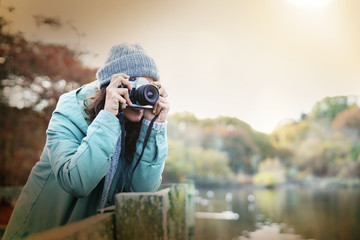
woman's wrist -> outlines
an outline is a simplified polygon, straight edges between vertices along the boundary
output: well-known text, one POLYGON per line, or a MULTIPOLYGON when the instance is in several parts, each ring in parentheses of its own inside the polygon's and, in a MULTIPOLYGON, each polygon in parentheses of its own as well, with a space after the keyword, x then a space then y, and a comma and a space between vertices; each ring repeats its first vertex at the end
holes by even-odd
MULTIPOLYGON (((153 129, 160 130, 162 130, 166 128, 167 126, 167 120, 166 120, 162 122, 157 122, 156 120, 153 124, 153 129)), ((143 123, 147 125, 148 126, 150 125, 151 121, 145 118, 143 119, 143 123)))

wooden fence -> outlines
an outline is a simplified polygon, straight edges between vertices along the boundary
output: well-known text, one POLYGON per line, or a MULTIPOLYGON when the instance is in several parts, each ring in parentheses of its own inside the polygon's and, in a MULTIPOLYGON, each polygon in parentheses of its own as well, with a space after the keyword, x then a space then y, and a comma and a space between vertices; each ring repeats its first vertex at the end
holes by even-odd
POLYGON ((195 222, 194 217, 195 204, 194 199, 194 193, 195 189, 193 183, 186 183, 184 184, 173 184, 163 185, 158 192, 150 193, 121 193, 116 195, 115 200, 115 206, 106 209, 105 213, 96 215, 78 222, 59 227, 40 233, 29 236, 26 240, 36 240, 40 239, 49 240, 60 240, 99 239, 104 240, 123 239, 152 240, 150 239, 173 240, 182 240, 193 239, 193 231, 195 222))

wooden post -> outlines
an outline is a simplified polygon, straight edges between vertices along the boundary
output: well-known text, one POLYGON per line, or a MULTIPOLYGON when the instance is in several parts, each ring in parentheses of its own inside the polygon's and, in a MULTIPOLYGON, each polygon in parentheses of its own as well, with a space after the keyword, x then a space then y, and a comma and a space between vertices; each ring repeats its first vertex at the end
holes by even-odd
POLYGON ((172 184, 168 186, 170 188, 169 195, 169 201, 170 205, 169 214, 169 236, 171 240, 187 240, 189 234, 188 230, 187 205, 188 200, 187 189, 188 186, 185 184, 172 184))
POLYGON ((168 227, 169 197, 168 197, 170 189, 164 189, 154 193, 120 193, 115 196, 115 203, 116 207, 115 212, 115 225, 116 239, 156 240, 168 240, 168 227))
POLYGON ((170 184, 165 184, 161 185, 161 189, 170 188, 169 195, 170 210, 169 217, 169 233, 170 239, 178 240, 182 240, 193 239, 194 234, 195 218, 195 186, 193 180, 189 180, 185 183, 179 184, 178 183, 170 184))
POLYGON ((195 199, 195 186, 194 181, 190 180, 189 180, 186 182, 187 186, 187 207, 186 211, 187 215, 187 220, 189 235, 189 239, 194 239, 195 218, 195 206, 196 208, 195 199))
POLYGON ((43 239, 47 240, 54 239, 62 240, 81 239, 101 239, 105 240, 122 239, 153 240, 184 240, 193 239, 191 232, 194 226, 194 187, 193 183, 187 183, 183 184, 174 184, 162 185, 162 190, 152 193, 120 193, 115 196, 115 206, 110 207, 108 210, 114 209, 115 213, 108 213, 96 215, 78 222, 59 227, 40 233, 29 236, 27 240, 43 239))

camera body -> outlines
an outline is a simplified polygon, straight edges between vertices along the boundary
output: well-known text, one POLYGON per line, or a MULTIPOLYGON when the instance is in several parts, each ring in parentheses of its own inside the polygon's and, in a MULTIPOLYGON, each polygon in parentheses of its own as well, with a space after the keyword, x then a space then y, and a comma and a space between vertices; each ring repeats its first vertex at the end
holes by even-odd
MULTIPOLYGON (((158 87, 153 84, 145 78, 141 77, 137 77, 133 79, 130 79, 130 83, 133 90, 129 90, 129 97, 132 103, 133 103, 132 107, 143 108, 152 109, 153 107, 156 103, 158 101, 159 95, 158 87)), ((127 87, 123 85, 122 85, 119 87, 127 87)))

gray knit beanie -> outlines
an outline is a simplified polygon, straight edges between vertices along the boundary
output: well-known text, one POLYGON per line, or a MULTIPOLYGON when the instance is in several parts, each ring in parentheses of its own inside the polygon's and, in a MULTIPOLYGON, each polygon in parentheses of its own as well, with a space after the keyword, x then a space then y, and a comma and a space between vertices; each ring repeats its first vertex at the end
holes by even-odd
POLYGON ((107 85, 111 80, 112 74, 124 73, 132 77, 150 77, 157 81, 159 80, 159 76, 157 67, 153 59, 145 53, 144 49, 140 45, 136 44, 128 44, 126 43, 113 46, 110 51, 109 55, 106 61, 104 66, 97 71, 96 76, 100 83, 100 88, 107 85))

